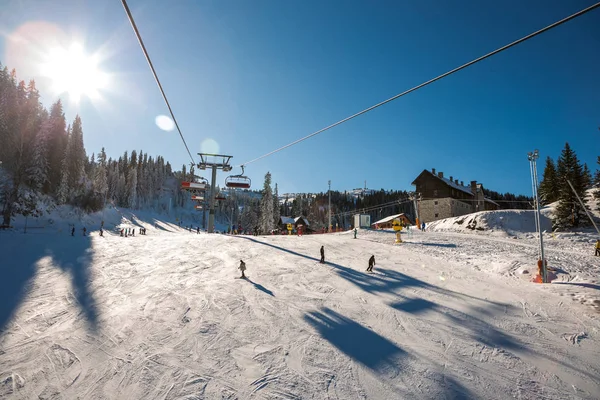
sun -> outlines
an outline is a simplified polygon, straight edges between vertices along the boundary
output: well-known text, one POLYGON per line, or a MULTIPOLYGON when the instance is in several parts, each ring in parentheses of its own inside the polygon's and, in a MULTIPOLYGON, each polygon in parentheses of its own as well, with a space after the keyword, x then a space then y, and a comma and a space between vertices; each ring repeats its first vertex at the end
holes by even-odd
POLYGON ((57 94, 67 93, 71 101, 78 103, 83 95, 93 100, 100 98, 100 91, 105 88, 108 82, 108 75, 100 70, 98 57, 94 55, 88 56, 85 52, 83 46, 77 43, 72 43, 68 48, 60 47, 55 47, 47 53, 41 66, 41 71, 44 76, 50 79, 52 90, 57 94))

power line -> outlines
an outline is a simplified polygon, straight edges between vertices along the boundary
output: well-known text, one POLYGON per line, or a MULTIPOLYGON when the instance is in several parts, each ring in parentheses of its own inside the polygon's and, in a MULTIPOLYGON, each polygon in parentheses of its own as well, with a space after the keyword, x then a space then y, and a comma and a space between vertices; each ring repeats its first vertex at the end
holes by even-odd
POLYGON ((142 39, 129 8, 125 0, 121 0, 130 22, 140 45, 154 77, 169 111, 172 118, 181 138, 186 149, 192 161, 192 165, 197 165, 195 161, 184 138, 173 112, 164 90, 161 84, 142 39))
POLYGON ((591 6, 543 28, 491 52, 427 81, 401 93, 341 120, 284 146, 263 155, 240 165, 247 165, 290 147, 319 134, 344 123, 354 118, 373 110, 381 106, 419 89, 461 70, 486 59, 492 56, 510 48, 558 26, 597 8, 600 7, 600 2, 591 6))

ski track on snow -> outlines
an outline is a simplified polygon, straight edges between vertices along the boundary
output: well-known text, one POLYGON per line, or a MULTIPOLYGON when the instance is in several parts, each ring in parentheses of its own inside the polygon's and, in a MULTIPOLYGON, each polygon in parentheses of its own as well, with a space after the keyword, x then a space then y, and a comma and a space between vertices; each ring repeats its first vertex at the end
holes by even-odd
MULTIPOLYGON (((361 231, 355 241, 349 233, 331 235, 243 237, 176 232, 156 234, 150 225, 147 237, 92 236, 88 249, 67 268, 59 257, 41 256, 34 260, 32 276, 23 284, 24 295, 12 305, 11 315, 0 332, 0 399, 88 399, 307 399, 478 398, 501 399, 600 399, 600 324, 596 304, 598 290, 572 283, 594 284, 600 270, 592 257, 583 252, 584 244, 549 239, 548 254, 552 266, 570 273, 559 275, 564 284, 534 285, 519 273, 524 267, 533 272, 537 249, 535 239, 518 239, 431 232, 403 235, 404 244, 393 245, 394 235, 388 232, 361 231), (249 280, 237 279, 240 258, 247 263, 249 280), (377 261, 373 275, 364 273, 371 253, 377 261), (319 246, 324 245, 327 264, 319 264, 319 246), (580 302, 564 301, 569 296, 580 302)), ((18 237, 3 233, 0 243, 4 254, 20 254, 64 241, 79 246, 83 238, 39 235, 36 243, 18 241, 18 237)))

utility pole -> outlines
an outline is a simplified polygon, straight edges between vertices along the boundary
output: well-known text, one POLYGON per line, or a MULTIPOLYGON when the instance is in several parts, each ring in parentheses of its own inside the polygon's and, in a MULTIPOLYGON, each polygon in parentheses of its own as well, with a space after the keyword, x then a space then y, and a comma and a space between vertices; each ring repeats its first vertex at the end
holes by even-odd
POLYGON ((205 153, 198 153, 202 161, 198 164, 198 168, 205 171, 208 167, 212 168, 212 175, 210 196, 209 205, 209 215, 207 233, 214 233, 215 207, 215 193, 217 169, 221 169, 225 172, 231 171, 232 167, 228 164, 232 157, 233 156, 205 153), (209 157, 216 160, 212 162, 208 162, 209 157), (220 162, 215 161, 221 158, 220 162))
POLYGON ((331 190, 331 180, 328 180, 328 187, 329 185, 328 193, 329 197, 328 202, 328 208, 329 212, 328 223, 328 231, 331 232, 331 190))
POLYGON ((542 277, 542 283, 547 283, 547 273, 546 262, 544 253, 543 240, 543 235, 541 230, 540 215, 540 208, 538 192, 538 187, 537 166, 536 162, 539 157, 539 152, 536 148, 533 153, 531 152, 528 153, 528 159, 530 162, 532 177, 533 194, 536 206, 536 228, 539 232, 540 250, 539 258, 538 263, 538 267, 541 263, 542 277))

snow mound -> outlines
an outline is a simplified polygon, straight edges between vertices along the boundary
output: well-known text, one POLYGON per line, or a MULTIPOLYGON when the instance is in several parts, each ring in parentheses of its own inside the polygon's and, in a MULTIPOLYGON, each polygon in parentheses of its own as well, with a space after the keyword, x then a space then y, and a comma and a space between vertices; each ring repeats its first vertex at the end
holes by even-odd
MULTIPOLYGON (((502 236, 519 236, 536 233, 535 220, 535 214, 533 210, 499 210, 497 211, 484 211, 432 222, 426 226, 427 231, 444 232, 475 233, 490 234, 502 236)), ((542 214, 541 217, 541 223, 542 231, 551 231, 552 225, 551 220, 542 214)))

